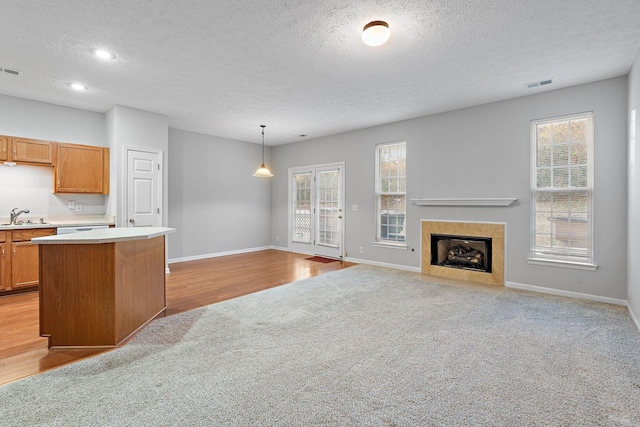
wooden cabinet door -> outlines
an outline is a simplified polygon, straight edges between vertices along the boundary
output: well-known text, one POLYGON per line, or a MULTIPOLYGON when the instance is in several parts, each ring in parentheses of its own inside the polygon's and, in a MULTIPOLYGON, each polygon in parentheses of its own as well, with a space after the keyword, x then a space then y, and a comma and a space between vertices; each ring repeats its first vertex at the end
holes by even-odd
POLYGON ((109 180, 109 152, 108 148, 83 145, 58 143, 56 150, 56 162, 54 166, 54 193, 85 193, 108 194, 109 190, 108 184, 109 180))
POLYGON ((8 244, 6 243, 0 243, 0 291, 6 290, 10 287, 9 266, 9 262, 10 258, 8 244))
POLYGON ((11 141, 10 160, 12 161, 30 163, 51 165, 52 163, 53 154, 52 143, 47 141, 14 137, 11 141))
POLYGON ((11 250, 11 287, 14 289, 24 287, 37 286, 39 283, 39 269, 38 246, 28 242, 13 242, 11 250))
POLYGON ((0 161, 7 161, 8 159, 8 154, 9 138, 5 136, 0 136, 0 161))
POLYGON ((41 228, 37 229, 33 229, 13 230, 11 233, 13 242, 10 249, 10 264, 11 276, 10 285, 12 289, 27 287, 31 287, 39 285, 39 246, 31 243, 31 239, 37 237, 53 235, 57 232, 55 228, 41 228))

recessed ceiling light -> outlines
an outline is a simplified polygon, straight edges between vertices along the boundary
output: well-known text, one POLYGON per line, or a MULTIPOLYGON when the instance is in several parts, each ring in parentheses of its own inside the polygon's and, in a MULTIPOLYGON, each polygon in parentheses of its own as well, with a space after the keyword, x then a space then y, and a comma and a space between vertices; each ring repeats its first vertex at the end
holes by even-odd
POLYGON ((384 44, 390 37, 390 31, 388 23, 381 21, 372 21, 365 25, 363 29, 362 38, 364 43, 370 46, 378 46, 384 44))
POLYGON ((112 53, 103 49, 95 49, 91 52, 98 58, 106 60, 115 59, 115 55, 112 53))
POLYGON ((68 83, 67 85, 73 89, 77 91, 85 91, 89 89, 88 87, 80 83, 68 83))

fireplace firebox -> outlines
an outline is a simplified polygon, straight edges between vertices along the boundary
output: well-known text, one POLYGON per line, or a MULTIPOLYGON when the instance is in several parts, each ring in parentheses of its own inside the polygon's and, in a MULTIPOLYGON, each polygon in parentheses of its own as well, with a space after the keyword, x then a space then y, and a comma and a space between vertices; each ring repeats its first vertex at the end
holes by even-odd
POLYGON ((488 237, 478 237, 438 234, 431 234, 431 265, 491 273, 492 259, 491 260, 492 248, 492 239, 488 237))

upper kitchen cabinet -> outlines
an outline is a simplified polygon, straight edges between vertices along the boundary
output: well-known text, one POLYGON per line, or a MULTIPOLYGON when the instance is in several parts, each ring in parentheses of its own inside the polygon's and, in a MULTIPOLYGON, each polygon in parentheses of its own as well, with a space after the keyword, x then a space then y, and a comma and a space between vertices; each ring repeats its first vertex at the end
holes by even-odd
POLYGON ((40 165, 52 165, 53 155, 53 142, 47 141, 15 137, 10 140, 9 154, 7 160, 17 162, 40 165))
POLYGON ((82 193, 109 194, 109 149, 104 147, 91 146, 75 144, 57 143, 55 152, 54 173, 53 183, 54 187, 54 193, 82 193))
POLYGON ((0 161, 7 161, 8 159, 9 139, 8 137, 0 135, 0 161))

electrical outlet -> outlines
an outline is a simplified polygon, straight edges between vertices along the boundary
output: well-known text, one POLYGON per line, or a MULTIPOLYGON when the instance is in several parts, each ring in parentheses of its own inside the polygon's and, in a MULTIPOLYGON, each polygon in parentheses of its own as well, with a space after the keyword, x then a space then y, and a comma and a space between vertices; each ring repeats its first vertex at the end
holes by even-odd
POLYGON ((353 204, 352 207, 352 211, 356 211, 358 210, 358 206, 357 204, 353 204))
POLYGON ((69 200, 67 203, 68 209, 70 210, 74 210, 75 208, 75 202, 73 200, 69 200))
POLYGON ((279 243, 279 236, 275 236, 275 239, 276 243, 279 243))
POLYGON ((363 247, 359 247, 359 251, 362 255, 364 252, 364 248, 363 247))
POLYGON ((77 212, 81 212, 83 208, 82 204, 80 203, 75 203, 75 211, 77 212))

